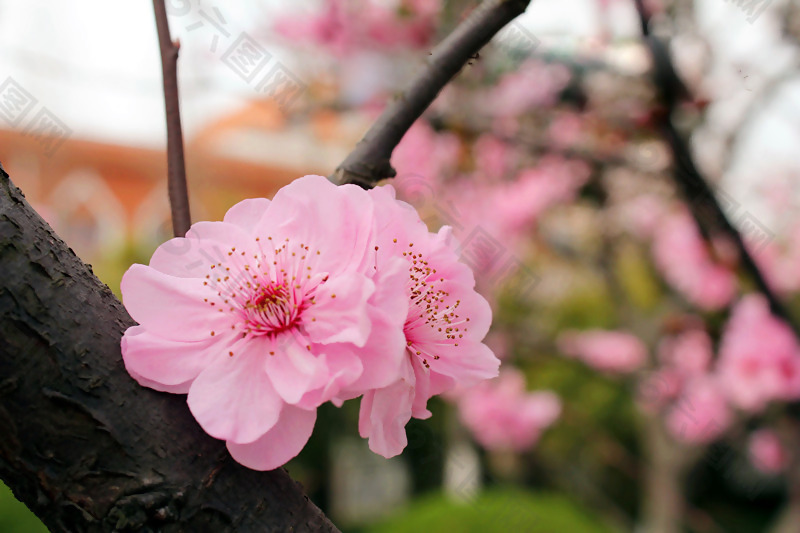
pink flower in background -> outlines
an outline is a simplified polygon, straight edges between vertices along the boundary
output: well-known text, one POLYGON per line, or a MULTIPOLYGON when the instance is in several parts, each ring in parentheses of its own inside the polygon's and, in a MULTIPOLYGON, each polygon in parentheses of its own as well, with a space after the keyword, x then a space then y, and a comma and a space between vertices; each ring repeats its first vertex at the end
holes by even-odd
POLYGON ((585 122, 579 114, 571 112, 563 112, 556 115, 548 126, 548 137, 555 148, 562 149, 568 148, 574 146, 584 133, 585 127, 585 122))
POLYGON ((491 183, 496 183, 509 173, 516 164, 517 154, 514 149, 505 142, 495 136, 488 134, 482 134, 475 142, 473 149, 476 169, 479 179, 484 179, 491 183))
POLYGON ((661 368, 641 380, 638 386, 637 399, 639 406, 647 413, 656 413, 677 398, 680 394, 685 381, 684 377, 678 372, 671 368, 661 368))
POLYGON ((535 107, 550 106, 556 102, 559 93, 567 84, 571 76, 569 69, 562 64, 549 64, 536 60, 528 60, 516 70, 503 76, 498 83, 487 91, 484 96, 485 101, 480 103, 484 109, 490 109, 495 116, 502 117, 514 117, 535 107))
POLYGON ((392 154, 392 163, 398 174, 396 185, 399 193, 405 194, 405 198, 421 194, 428 194, 420 200, 430 201, 434 188, 438 185, 435 180, 455 169, 461 148, 460 140, 453 133, 437 133, 423 120, 418 120, 406 133, 392 154), (419 192, 420 181, 427 185, 427 190, 419 192))
POLYGON ((720 436, 731 424, 733 417, 724 393, 718 381, 709 377, 699 377, 689 381, 685 387, 681 395, 673 404, 667 413, 666 424, 669 431, 676 440, 694 444, 700 444, 710 442, 720 436))
POLYGON ((713 262, 706 246, 694 222, 687 212, 682 211, 665 216, 654 230, 652 250, 655 262, 667 282, 692 303, 706 310, 720 309, 728 304, 736 293, 736 278, 730 269, 713 262))
POLYGON ((378 232, 376 269, 381 270, 387 262, 399 257, 405 261, 405 300, 409 308, 403 330, 407 347, 399 379, 393 384, 365 393, 361 402, 359 428, 361 436, 369 439, 370 450, 387 457, 399 454, 407 444, 405 426, 411 417, 426 418, 431 415, 426 406, 429 398, 460 385, 469 386, 498 375, 499 361, 482 341, 488 331, 491 320, 490 306, 474 289, 475 282, 471 270, 457 259, 456 244, 447 226, 434 234, 429 231, 413 207, 394 198, 394 190, 390 185, 368 191, 374 203, 378 232))
POLYGON ((619 206, 621 223, 626 230, 635 236, 640 239, 649 239, 656 230, 665 215, 666 208, 664 204, 663 200, 653 195, 641 195, 631 200, 625 201, 619 206))
POLYGON ((732 402, 738 407, 747 411, 756 412, 763 410, 767 403, 776 400, 794 400, 800 398, 800 348, 790 327, 772 315, 765 299, 759 295, 751 294, 742 298, 736 305, 722 335, 719 358, 717 368, 726 392, 732 402))
POLYGON ((770 286, 775 290, 785 294, 800 291, 800 224, 795 224, 788 233, 785 239, 779 242, 764 242, 746 238, 745 242, 748 246, 754 259, 760 268, 770 286))
POLYGON ((274 469, 297 455, 312 432, 316 406, 356 384, 365 390, 390 384, 399 374, 405 342, 401 329, 407 314, 404 262, 386 257, 380 272, 375 272, 375 219, 369 194, 355 186, 336 187, 322 176, 306 176, 281 189, 271 202, 265 199, 245 200, 230 209, 222 222, 200 222, 193 225, 185 238, 172 239, 155 250, 149 266, 133 265, 123 277, 121 288, 126 309, 140 325, 129 328, 121 342, 126 369, 143 385, 172 393, 188 393, 188 405, 203 429, 213 437, 226 440, 232 456, 245 465, 260 470, 274 469))
POLYGON ((707 333, 700 329, 691 329, 678 335, 663 339, 659 346, 659 359, 662 364, 675 370, 683 376, 702 375, 709 371, 713 356, 712 340, 707 333))
POLYGON ((388 48, 407 46, 418 47, 428 45, 434 34, 436 18, 440 8, 440 3, 433 1, 413 1, 397 8, 386 6, 374 1, 349 2, 345 0, 325 0, 320 13, 295 15, 279 18, 275 25, 276 32, 293 41, 308 41, 314 44, 323 46, 326 51, 340 57, 347 56, 357 50, 377 47, 388 48))
POLYGON ((490 450, 511 450, 521 452, 531 448, 538 440, 544 429, 552 424, 561 414, 561 401, 553 392, 526 392, 524 376, 518 370, 510 369, 502 371, 497 379, 482 383, 464 392, 458 403, 460 418, 479 444, 490 450))
POLYGON ((767 429, 762 429, 753 433, 750 437, 748 445, 748 450, 750 459, 753 465, 763 472, 771 474, 776 474, 784 471, 788 463, 788 455, 780 441, 779 437, 774 431, 767 429))
POLYGON ((514 181, 499 186, 492 198, 493 207, 492 211, 505 231, 520 233, 526 230, 550 207, 571 201, 589 177, 588 169, 581 163, 569 161, 557 156, 542 157, 539 165, 521 171, 514 181))
POLYGON ((582 331, 584 332, 568 331, 562 334, 558 340, 558 347, 564 354, 578 358, 586 364, 597 370, 611 374, 624 374, 632 372, 642 367, 647 360, 647 349, 639 338, 629 333, 620 331, 594 330, 582 331))

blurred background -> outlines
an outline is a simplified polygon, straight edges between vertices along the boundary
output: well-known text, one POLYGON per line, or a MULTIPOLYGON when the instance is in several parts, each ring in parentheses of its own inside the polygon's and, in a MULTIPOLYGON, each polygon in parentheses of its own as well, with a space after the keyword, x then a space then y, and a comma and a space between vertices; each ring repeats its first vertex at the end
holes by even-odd
MULTIPOLYGON (((633 0, 537 0, 466 67, 408 133, 393 156, 398 196, 415 205, 432 230, 451 224, 462 243, 462 259, 475 269, 478 289, 494 307, 495 321, 487 342, 503 361, 499 379, 431 401, 432 419, 408 424, 409 446, 391 461, 372 454, 357 433, 358 402, 322 407, 311 442, 287 470, 344 532, 499 531, 796 532, 800 526, 800 410, 800 344, 788 325, 774 317, 741 268, 741 258, 726 235, 699 231, 672 179, 672 155, 659 130, 660 105, 633 0)), ((330 174, 434 47, 478 2, 459 0, 347 0, 261 1, 167 0, 172 34, 181 41, 179 73, 192 220, 217 220, 241 198, 267 196, 302 174, 330 174)), ((147 262, 155 247, 172 235, 166 188, 165 130, 160 60, 150 2, 3 0, 0 4, 0 161, 36 210, 117 295, 122 274, 133 262, 147 262)), ((672 116, 729 220, 736 226, 771 287, 800 321, 800 54, 800 4, 789 0, 648 0, 654 33, 669 43, 669 53, 688 92, 672 116)), ((0 485, 0 532, 29 532, 44 527, 0 485)))

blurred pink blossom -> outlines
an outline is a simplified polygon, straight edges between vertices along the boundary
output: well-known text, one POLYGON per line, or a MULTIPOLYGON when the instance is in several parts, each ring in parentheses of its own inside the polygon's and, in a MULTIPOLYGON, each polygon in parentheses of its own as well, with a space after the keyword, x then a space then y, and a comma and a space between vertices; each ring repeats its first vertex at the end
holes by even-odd
POLYGON ((559 92, 568 84, 571 74, 566 66, 559 64, 549 64, 536 60, 529 60, 516 70, 502 77, 496 85, 486 91, 484 98, 484 108, 492 110, 495 116, 502 117, 514 117, 532 108, 552 105, 556 102, 559 92))
POLYGON ((472 433, 476 441, 488 450, 509 450, 521 452, 531 448, 538 440, 544 429, 549 426, 561 415, 561 402, 555 394, 548 391, 526 392, 524 376, 516 369, 504 369, 498 378, 481 384, 464 392, 459 401, 459 413, 464 424, 472 433))
POLYGON ((711 338, 705 331, 698 329, 691 329, 676 336, 664 338, 659 346, 659 358, 661 363, 676 370, 680 374, 684 376, 701 375, 709 370, 713 356, 713 350, 711 338))
POLYGON ((583 332, 569 331, 563 333, 558 340, 559 349, 567 355, 575 357, 597 370, 611 374, 624 374, 632 372, 640 368, 645 364, 647 357, 647 349, 639 338, 629 333, 621 331, 597 330, 588 330, 583 332))
POLYGON ((396 7, 387 6, 371 0, 364 1, 326 0, 320 12, 312 14, 294 14, 279 18, 275 24, 275 31, 288 39, 295 41, 305 41, 322 46, 325 51, 339 57, 346 56, 360 49, 379 48, 421 47, 428 45, 434 35, 435 25, 441 4, 435 0, 415 0, 396 7))
POLYGON ((724 394, 718 382, 711 377, 699 377, 689 381, 680 396, 667 413, 666 424, 669 431, 676 440, 694 444, 700 444, 710 442, 720 436, 731 424, 733 417, 724 394))
POLYGON ((685 210, 669 214, 663 218, 654 230, 652 249, 655 263, 668 283, 692 303, 706 310, 720 309, 729 303, 736 293, 736 278, 730 269, 714 262, 693 220, 685 210))
POLYGON ((717 368, 726 393, 735 405, 749 412, 760 412, 771 400, 786 401, 800 398, 800 349, 794 334, 789 326, 772 315, 765 299, 761 295, 751 294, 742 298, 736 305, 722 335, 719 358, 717 368))
POLYGON ((788 463, 788 455, 780 441, 779 437, 774 431, 767 429, 762 429, 753 433, 750 437, 748 445, 749 456, 752 463, 755 467, 763 472, 771 474, 776 474, 784 471, 788 463))
POLYGON ((585 123, 581 116, 573 112, 564 112, 556 115, 548 127, 548 135, 552 144, 556 148, 564 149, 574 146, 581 137, 585 129, 585 123))

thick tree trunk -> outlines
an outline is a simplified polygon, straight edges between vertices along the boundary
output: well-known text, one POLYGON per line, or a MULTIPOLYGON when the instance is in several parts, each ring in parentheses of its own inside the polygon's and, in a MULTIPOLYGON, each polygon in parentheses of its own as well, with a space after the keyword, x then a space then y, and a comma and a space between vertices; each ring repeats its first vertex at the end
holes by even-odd
POLYGON ((124 371, 119 343, 123 331, 134 323, 116 298, 34 212, 0 166, 0 476, 14 492, 53 531, 337 531, 283 469, 264 473, 249 470, 232 461, 223 443, 207 436, 192 418, 183 396, 160 393, 140 386, 124 371))

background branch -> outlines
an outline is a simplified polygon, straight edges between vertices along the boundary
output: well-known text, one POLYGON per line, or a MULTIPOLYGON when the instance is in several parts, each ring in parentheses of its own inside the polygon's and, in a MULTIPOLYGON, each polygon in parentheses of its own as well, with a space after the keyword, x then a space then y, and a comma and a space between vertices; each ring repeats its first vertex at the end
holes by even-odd
POLYGON ((177 66, 180 44, 171 40, 164 0, 153 0, 153 3, 161 57, 167 129, 168 185, 169 197, 171 209, 173 232, 176 237, 183 237, 191 225, 191 218, 189 206, 184 157, 184 149, 180 113, 177 73, 177 66))
POLYGON ((639 14, 643 34, 651 51, 654 62, 654 81, 659 92, 664 109, 660 119, 660 128, 672 151, 675 167, 674 178, 687 200, 690 210, 698 225, 702 234, 708 239, 715 231, 726 235, 734 244, 741 259, 743 269, 768 301, 773 314, 785 321, 800 339, 800 329, 767 282, 746 246, 740 233, 728 219, 716 198, 713 191, 697 168, 688 145, 672 123, 672 114, 678 103, 688 95, 688 91, 678 76, 673 65, 666 45, 651 34, 649 27, 649 16, 643 4, 643 0, 634 0, 639 14))
POLYGON ((393 177, 396 173, 389 162, 394 149, 411 126, 430 105, 442 89, 481 48, 501 29, 525 10, 531 0, 485 0, 446 38, 433 50, 424 67, 392 104, 388 106, 354 149, 337 168, 332 178, 338 184, 353 183, 369 189, 382 179, 393 177))

